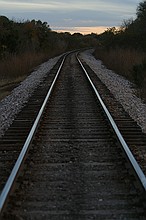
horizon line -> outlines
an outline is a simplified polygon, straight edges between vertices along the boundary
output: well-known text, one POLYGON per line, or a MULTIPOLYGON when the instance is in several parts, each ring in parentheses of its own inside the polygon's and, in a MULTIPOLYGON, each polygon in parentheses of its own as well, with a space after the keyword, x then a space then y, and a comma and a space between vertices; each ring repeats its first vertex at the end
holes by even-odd
POLYGON ((72 34, 76 33, 80 33, 86 35, 84 34, 89 34, 93 33, 100 34, 104 32, 109 28, 111 27, 107 26, 101 26, 85 27, 76 27, 78 26, 74 27, 58 27, 54 26, 49 28, 53 29, 52 30, 60 33, 61 32, 68 32, 72 34))

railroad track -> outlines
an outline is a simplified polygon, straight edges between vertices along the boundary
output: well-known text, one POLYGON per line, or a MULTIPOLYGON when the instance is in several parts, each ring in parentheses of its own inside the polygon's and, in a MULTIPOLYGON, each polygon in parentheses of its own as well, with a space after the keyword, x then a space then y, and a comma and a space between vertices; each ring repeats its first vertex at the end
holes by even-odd
MULTIPOLYGON (((74 53, 67 56, 68 57, 61 58, 48 76, 43 84, 35 91, 28 104, 18 116, 6 134, 0 141, 1 146, 0 153, 2 169, 0 171, 1 181, 0 185, 1 195, 0 199, 1 217, 3 219, 88 219, 145 219, 146 215, 145 210, 145 200, 146 180, 145 176, 128 147, 97 91, 96 86, 104 93, 103 98, 106 103, 110 102, 113 98, 87 65, 76 58, 74 53), (7 182, 6 181, 15 163, 15 166, 7 182), (95 81, 95 87, 92 83, 91 80, 95 81), (86 74, 89 73, 90 77, 86 74)), ((140 132, 138 128, 126 113, 118 113, 115 106, 113 113, 113 117, 122 131, 123 135, 130 145, 135 139, 125 126, 126 123, 129 129, 134 128, 132 132, 138 131, 140 132)), ((136 140, 142 139, 143 149, 145 142, 145 136, 140 133, 136 140)), ((112 105, 109 106, 110 110, 117 101, 114 100, 112 105)), ((141 164, 142 168, 146 165, 141 164)))

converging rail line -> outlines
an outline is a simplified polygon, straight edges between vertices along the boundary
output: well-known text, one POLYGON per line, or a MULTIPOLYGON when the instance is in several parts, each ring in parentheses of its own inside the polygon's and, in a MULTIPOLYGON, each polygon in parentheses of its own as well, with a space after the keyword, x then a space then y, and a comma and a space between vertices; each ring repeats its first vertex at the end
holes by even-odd
POLYGON ((18 114, 18 116, 6 134, 0 141, 1 146, 0 153, 2 168, 0 172, 1 178, 0 214, 2 219, 71 219, 146 219, 145 206, 146 177, 130 150, 117 125, 103 101, 99 93, 90 76, 88 69, 73 52, 61 58, 54 68, 53 68, 45 82, 37 90, 31 98, 24 110, 18 114))

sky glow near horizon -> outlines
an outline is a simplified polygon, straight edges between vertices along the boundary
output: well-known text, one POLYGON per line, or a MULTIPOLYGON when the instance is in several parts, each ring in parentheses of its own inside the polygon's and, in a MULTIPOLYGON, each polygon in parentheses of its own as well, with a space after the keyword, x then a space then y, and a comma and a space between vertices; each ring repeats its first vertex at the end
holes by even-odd
POLYGON ((139 0, 103 0, 61 0, 63 1, 55 0, 51 1, 43 0, 18 0, 11 1, 9 0, 0 0, 0 15, 6 16, 10 19, 21 20, 30 20, 34 19, 37 20, 46 21, 50 26, 51 30, 62 31, 68 31, 72 33, 77 32, 85 33, 85 34, 93 32, 95 33, 99 33, 103 31, 108 27, 119 26, 122 24, 123 20, 134 18, 136 13, 136 9, 138 5, 141 1, 139 0))

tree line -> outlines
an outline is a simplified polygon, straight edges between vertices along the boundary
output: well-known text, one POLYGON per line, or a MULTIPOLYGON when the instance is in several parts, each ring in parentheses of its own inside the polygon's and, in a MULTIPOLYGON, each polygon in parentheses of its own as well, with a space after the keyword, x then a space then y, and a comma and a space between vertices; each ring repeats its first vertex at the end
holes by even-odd
POLYGON ((69 50, 88 47, 95 47, 100 45, 106 49, 113 48, 119 46, 124 48, 128 47, 135 48, 141 50, 146 51, 146 1, 144 1, 139 3, 136 12, 136 20, 130 19, 124 21, 120 28, 116 29, 115 27, 109 28, 103 33, 98 35, 93 33, 88 35, 84 35, 77 33, 71 35, 69 32, 59 33, 52 31, 50 27, 47 22, 37 21, 36 20, 18 21, 11 20, 4 16, 0 16, 0 58, 3 58, 9 54, 13 53, 19 54, 27 51, 38 52, 47 51, 45 52, 58 51, 63 52, 69 50))
POLYGON ((108 49, 110 48, 114 48, 118 46, 122 47, 123 48, 134 48, 139 50, 146 51, 146 1, 142 1, 144 2, 140 2, 136 10, 136 19, 130 18, 132 19, 124 20, 120 28, 114 28, 116 27, 109 28, 103 33, 100 35, 99 36, 100 43, 103 47, 108 49))
POLYGON ((19 74, 25 75, 35 67, 49 58, 70 50, 93 47, 97 48, 94 54, 97 58, 101 59, 107 67, 135 82, 136 85, 142 90, 141 94, 145 94, 146 98, 146 42, 146 1, 141 1, 136 10, 136 18, 132 19, 124 20, 120 28, 110 27, 103 33, 98 35, 94 33, 86 35, 84 35, 77 33, 72 34, 68 32, 58 33, 52 30, 47 22, 43 22, 39 20, 15 21, 4 16, 0 16, 0 80, 4 81, 4 79, 11 78, 18 78, 19 74), (13 72, 10 66, 14 68, 13 72))
POLYGON ((98 36, 99 44, 95 52, 95 57, 102 60, 105 65, 109 68, 129 79, 130 81, 134 82, 138 89, 139 96, 141 96, 146 102, 146 1, 141 1, 137 7, 136 12, 136 18, 132 19, 124 20, 120 28, 113 27, 109 28, 103 33, 98 36))
POLYGON ((84 35, 77 33, 71 35, 69 32, 62 33, 58 33, 54 31, 53 32, 47 22, 43 22, 39 20, 23 21, 19 21, 21 22, 11 20, 4 16, 0 16, 0 57, 1 59, 7 57, 9 53, 10 54, 21 54, 27 51, 38 52, 45 52, 50 53, 53 51, 55 51, 59 53, 75 49, 95 46, 97 43, 97 36, 96 34, 84 35))

